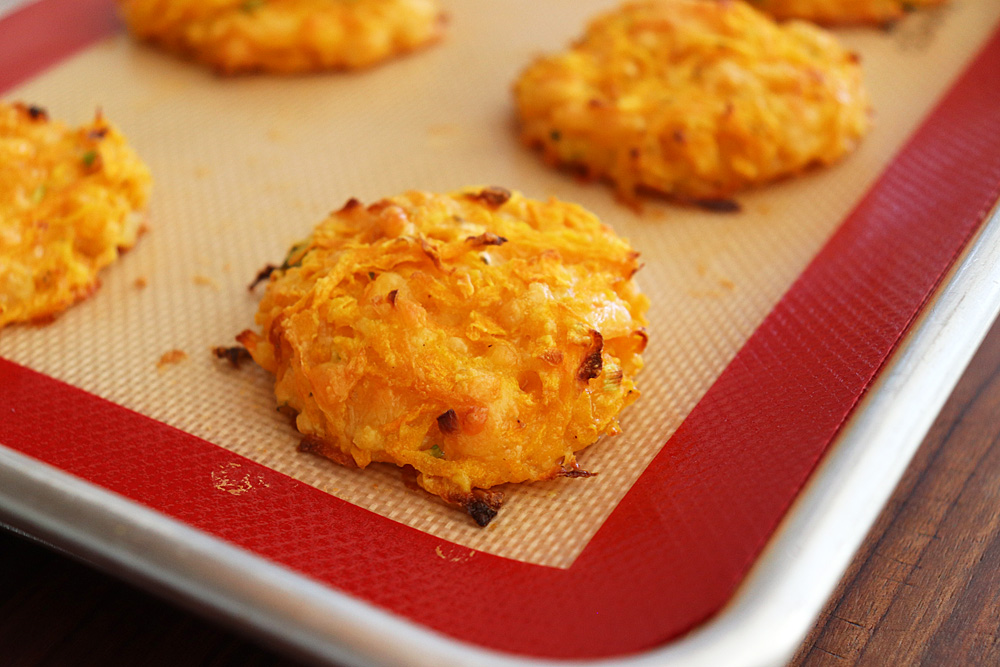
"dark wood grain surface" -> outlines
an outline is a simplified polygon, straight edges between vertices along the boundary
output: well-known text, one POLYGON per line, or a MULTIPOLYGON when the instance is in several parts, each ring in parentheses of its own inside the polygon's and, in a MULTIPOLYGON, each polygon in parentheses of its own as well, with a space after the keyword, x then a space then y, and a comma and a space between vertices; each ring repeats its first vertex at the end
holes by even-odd
POLYGON ((1000 665, 1000 404, 1000 324, 995 324, 923 443, 888 504, 792 663, 811 667, 855 665, 1000 665))
MULTIPOLYGON (((1000 665, 1000 344, 1000 324, 995 324, 916 456, 895 493, 832 598, 791 664, 797 667, 863 665, 1000 665)), ((302 663, 239 634, 12 533, 0 530, 0 666, 177 665, 291 667, 302 663)))

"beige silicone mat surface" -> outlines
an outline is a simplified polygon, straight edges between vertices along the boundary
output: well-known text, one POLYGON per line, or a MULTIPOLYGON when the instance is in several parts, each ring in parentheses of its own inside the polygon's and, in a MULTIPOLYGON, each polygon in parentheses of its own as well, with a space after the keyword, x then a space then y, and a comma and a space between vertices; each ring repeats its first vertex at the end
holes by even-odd
POLYGON ((78 124, 100 107, 126 134, 155 175, 149 232, 132 251, 102 274, 102 289, 46 326, 14 326, 0 332, 0 355, 189 432, 362 507, 464 546, 539 564, 568 567, 684 418, 995 27, 1000 14, 996 0, 958 0, 943 9, 912 14, 892 30, 854 29, 838 33, 861 56, 876 111, 876 126, 859 151, 837 166, 739 197, 744 211, 725 216, 649 200, 640 213, 618 204, 609 188, 552 171, 517 141, 510 90, 513 79, 535 54, 562 48, 594 13, 615 3, 595 0, 444 0, 452 19, 442 44, 367 72, 286 78, 253 77, 225 79, 115 35, 4 96, 46 106, 54 116, 78 124), (249 294, 246 286, 264 264, 280 262, 289 246, 351 196, 367 202, 409 189, 447 191, 471 184, 499 184, 539 198, 553 195, 585 205, 632 242, 647 264, 637 277, 651 299, 647 368, 639 378, 642 398, 623 415, 624 435, 602 441, 580 455, 582 466, 600 475, 508 488, 508 501, 493 525, 479 530, 465 515, 402 483, 400 470, 384 464, 352 471, 295 450, 299 438, 276 410, 269 376, 252 364, 235 371, 211 357, 212 346, 234 344, 233 335, 251 326, 260 292, 249 294), (157 367, 162 355, 183 350, 186 359, 157 367))

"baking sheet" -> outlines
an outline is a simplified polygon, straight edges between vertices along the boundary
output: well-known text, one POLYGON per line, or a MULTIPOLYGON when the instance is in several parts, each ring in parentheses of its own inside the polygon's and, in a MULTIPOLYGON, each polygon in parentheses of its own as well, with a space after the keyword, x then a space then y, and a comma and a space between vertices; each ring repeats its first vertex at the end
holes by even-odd
MULTIPOLYGON (((766 318, 570 566, 554 568, 493 556, 390 521, 205 441, 0 359, 0 513, 17 525, 148 583, 227 614, 233 621, 330 660, 360 664, 541 664, 523 655, 587 659, 609 657, 614 664, 778 664, 787 657, 825 599, 1000 303, 995 280, 997 217, 965 258, 959 255, 1000 195, 999 35, 995 35, 847 218, 766 318), (962 261, 889 367, 887 357, 955 259, 962 261), (803 493, 798 491, 837 432, 837 442, 803 493), (879 378, 845 429, 843 420, 881 369, 879 378), (682 638, 663 644, 721 610, 718 617, 682 638), (733 591, 752 563, 756 565, 734 598, 733 591), (775 526, 797 497, 781 528, 775 526)), ((113 21, 103 0, 48 0, 0 25, 0 61, 15 62, 14 76, 69 53, 88 34, 106 34, 113 21), (29 35, 50 35, 52 24, 67 28, 67 42, 40 43, 29 35)), ((941 19, 904 22, 890 37, 902 52, 925 49, 941 19)), ((674 208, 665 205, 635 219, 642 225, 669 218, 674 208)), ((213 275, 199 272, 179 289, 212 289, 213 275)), ((561 183, 566 177, 548 172, 525 152, 523 166, 561 183)), ((571 183, 587 196, 611 199, 601 188, 571 183)), ((120 381, 139 387, 140 376, 120 381)), ((427 135, 446 136, 446 126, 427 135)))
MULTIPOLYGON (((0 355, 189 432, 352 503, 471 549, 552 567, 569 567, 643 470, 854 205, 997 23, 1000 7, 983 0, 912 15, 892 32, 852 30, 839 33, 861 55, 876 111, 876 126, 857 153, 836 166, 742 196, 743 213, 724 216, 649 201, 640 214, 615 202, 610 189, 551 171, 517 142, 509 85, 534 54, 561 48, 605 2, 552 2, 540 14, 534 3, 512 2, 496 8, 457 0, 447 3, 452 19, 446 41, 431 49, 363 73, 284 78, 222 79, 116 35, 4 95, 48 106, 54 116, 81 123, 98 106, 122 128, 155 174, 149 234, 121 262, 104 273, 102 290, 46 327, 12 327, 0 333, 0 355), (586 205, 641 250, 646 266, 638 277, 652 301, 646 369, 639 378, 643 396, 622 419, 624 435, 598 443, 581 456, 582 465, 601 474, 588 480, 561 480, 511 489, 506 507, 488 530, 480 530, 450 508, 402 484, 397 469, 378 465, 360 473, 296 452, 297 436, 274 408, 270 377, 253 367, 234 372, 212 360, 209 351, 251 324, 257 301, 245 288, 260 267, 276 260, 328 212, 353 195, 367 202, 411 188, 445 191, 475 183, 505 185, 539 198, 552 195, 586 205), (156 367, 163 353, 177 349, 188 355, 180 364, 156 367)), ((205 483, 231 494, 255 481, 223 468, 205 483)))

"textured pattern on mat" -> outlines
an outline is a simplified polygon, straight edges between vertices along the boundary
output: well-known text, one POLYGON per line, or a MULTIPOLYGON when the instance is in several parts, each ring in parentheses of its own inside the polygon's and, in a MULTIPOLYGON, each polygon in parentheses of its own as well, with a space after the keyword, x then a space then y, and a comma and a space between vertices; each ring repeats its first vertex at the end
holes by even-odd
POLYGON ((53 114, 76 122, 100 104, 150 164, 156 178, 150 234, 105 277, 103 290, 49 326, 9 329, 0 334, 0 354, 185 430, 349 501, 438 536, 488 552, 547 565, 568 566, 660 448, 847 213, 995 23, 1000 9, 985 0, 908 18, 895 33, 852 31, 843 37, 862 53, 877 113, 875 129, 858 153, 834 168, 742 197, 744 213, 728 217, 651 203, 641 215, 616 204, 608 187, 578 183, 568 176, 550 171, 515 141, 509 83, 535 52, 560 49, 605 2, 559 2, 542 20, 524 22, 535 7, 524 1, 486 9, 473 2, 451 2, 451 32, 441 47, 363 74, 283 79, 220 79, 119 37, 102 44, 9 94, 51 107, 53 114), (647 266, 638 276, 652 300, 648 368, 639 378, 644 395, 622 420, 626 435, 600 443, 580 457, 583 465, 602 474, 590 480, 565 480, 516 488, 498 520, 485 532, 425 495, 405 488, 396 469, 376 466, 361 474, 295 452, 296 436, 274 409, 270 378, 255 368, 234 372, 215 363, 207 351, 250 325, 257 301, 244 288, 259 267, 280 260, 288 246, 351 195, 367 201, 413 187, 444 191, 476 182, 519 188, 532 197, 552 194, 587 205, 642 251, 647 266), (186 351, 187 361, 157 370, 156 361, 172 348, 186 351))

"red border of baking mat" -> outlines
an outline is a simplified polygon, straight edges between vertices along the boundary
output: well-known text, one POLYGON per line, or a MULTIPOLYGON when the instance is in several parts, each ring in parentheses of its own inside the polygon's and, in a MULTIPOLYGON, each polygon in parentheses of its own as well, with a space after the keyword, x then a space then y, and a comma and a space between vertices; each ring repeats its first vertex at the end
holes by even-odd
MULTIPOLYGON (((383 518, 180 431, 12 363, 0 359, 0 442, 345 592, 454 637, 491 648, 548 657, 593 658, 650 649, 702 622, 726 603, 830 443, 930 295, 982 223, 1000 191, 1000 39, 998 32, 743 348, 568 570, 553 569, 479 553, 470 558, 442 558, 437 554, 468 554, 447 542, 383 518), (266 493, 222 494, 207 480, 231 464, 268 485, 266 493)), ((36 32, 81 11, 73 0, 46 0, 0 22, 0 62, 15 62, 18 72, 5 72, 5 82, 23 79, 79 47, 83 41, 50 42, 32 52, 36 32)), ((91 40, 108 29, 108 3, 90 0, 85 4, 103 16, 85 24, 91 40)))
POLYGON ((57 63, 70 55, 117 30, 119 26, 112 3, 107 0, 40 0, 0 19, 0 92, 6 91, 57 63))

